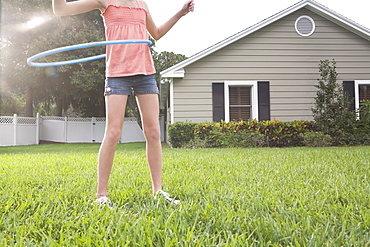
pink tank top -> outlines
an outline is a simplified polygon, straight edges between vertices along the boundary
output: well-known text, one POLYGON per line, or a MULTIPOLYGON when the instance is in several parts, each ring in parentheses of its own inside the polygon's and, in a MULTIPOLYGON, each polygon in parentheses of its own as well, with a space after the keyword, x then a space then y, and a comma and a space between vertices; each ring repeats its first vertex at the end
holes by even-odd
MULTIPOLYGON (((109 0, 109 4, 102 15, 105 26, 106 41, 117 40, 140 39, 148 40, 148 35, 146 27, 146 19, 147 13, 143 6, 142 0, 136 0, 139 7, 133 8, 116 5, 116 0, 109 0)), ((119 45, 108 45, 106 48, 106 77, 116 77, 129 76, 141 74, 146 75, 154 74, 155 72, 154 64, 148 44, 123 44, 119 45)))

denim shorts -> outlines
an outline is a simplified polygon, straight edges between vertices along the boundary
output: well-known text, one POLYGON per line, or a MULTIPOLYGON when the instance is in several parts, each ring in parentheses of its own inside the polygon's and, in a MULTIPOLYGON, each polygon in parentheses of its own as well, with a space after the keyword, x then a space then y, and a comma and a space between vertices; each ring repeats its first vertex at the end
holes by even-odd
POLYGON ((105 90, 104 95, 118 94, 119 95, 130 95, 135 94, 133 95, 144 94, 159 94, 159 92, 155 78, 154 74, 150 75, 139 75, 119 77, 107 77, 105 84, 105 90))

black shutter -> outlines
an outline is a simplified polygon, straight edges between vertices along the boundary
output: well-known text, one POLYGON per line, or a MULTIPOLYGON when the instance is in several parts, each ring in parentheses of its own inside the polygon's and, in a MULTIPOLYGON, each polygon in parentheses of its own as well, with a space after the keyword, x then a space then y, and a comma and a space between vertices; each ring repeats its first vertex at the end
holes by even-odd
POLYGON ((220 122, 221 120, 225 120, 225 116, 224 97, 224 83, 212 83, 212 94, 213 114, 213 121, 216 122, 220 122))
POLYGON ((349 99, 351 103, 349 107, 350 112, 355 110, 355 85, 354 81, 343 81, 343 88, 344 92, 347 92, 349 96, 349 99))
POLYGON ((268 120, 270 120, 270 97, 269 82, 267 81, 259 81, 258 84, 258 113, 259 121, 268 120))

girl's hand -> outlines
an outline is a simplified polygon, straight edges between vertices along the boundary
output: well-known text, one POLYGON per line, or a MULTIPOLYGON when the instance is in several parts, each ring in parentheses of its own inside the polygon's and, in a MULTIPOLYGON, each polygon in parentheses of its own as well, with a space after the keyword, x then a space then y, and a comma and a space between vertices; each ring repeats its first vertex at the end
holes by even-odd
POLYGON ((195 7, 194 0, 188 0, 184 5, 182 8, 182 10, 181 10, 184 16, 185 15, 189 13, 189 12, 193 12, 194 10, 194 5, 195 7))
MULTIPOLYGON (((177 21, 190 12, 194 11, 194 0, 187 0, 187 1, 184 5, 175 15, 162 25, 159 27, 156 26, 150 14, 147 15, 147 20, 146 25, 147 29, 150 34, 155 40, 158 40, 162 37, 177 23, 177 21)), ((89 1, 91 0, 86 0, 89 1)))

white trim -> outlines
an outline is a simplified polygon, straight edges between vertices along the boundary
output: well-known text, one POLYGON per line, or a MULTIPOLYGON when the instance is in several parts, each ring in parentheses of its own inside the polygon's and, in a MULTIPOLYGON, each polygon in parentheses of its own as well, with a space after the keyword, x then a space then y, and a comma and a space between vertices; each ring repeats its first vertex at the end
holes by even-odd
POLYGON ((370 80, 355 80, 354 91, 355 91, 355 108, 358 120, 359 118, 359 110, 360 106, 359 95, 359 86, 362 85, 370 85, 370 80))
POLYGON ((252 104, 251 119, 255 119, 258 120, 258 82, 256 81, 224 81, 224 96, 225 122, 230 122, 230 116, 229 107, 230 109, 229 100, 229 87, 232 86, 250 86, 251 88, 251 102, 252 104))
POLYGON ((185 75, 185 70, 182 68, 179 69, 174 71, 171 71, 171 74, 167 74, 166 77, 161 76, 164 78, 183 78, 185 75))
POLYGON ((301 15, 303 16, 298 17, 295 23, 295 29, 296 31, 300 36, 307 37, 313 34, 316 28, 316 26, 315 22, 312 17, 305 15, 301 15), (307 19, 311 22, 312 26, 313 26, 311 31, 307 34, 304 34, 299 31, 297 26, 299 21, 304 18, 307 19))
POLYGON ((362 37, 370 41, 370 29, 361 25, 334 11, 318 3, 313 0, 307 0, 305 1, 312 2, 307 4, 307 9, 308 9, 317 14, 352 32, 353 32, 362 37))
POLYGON ((170 120, 171 122, 169 123, 173 124, 175 122, 174 119, 174 86, 173 79, 170 79, 169 83, 170 85, 170 120))

